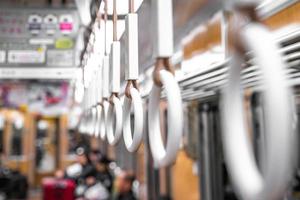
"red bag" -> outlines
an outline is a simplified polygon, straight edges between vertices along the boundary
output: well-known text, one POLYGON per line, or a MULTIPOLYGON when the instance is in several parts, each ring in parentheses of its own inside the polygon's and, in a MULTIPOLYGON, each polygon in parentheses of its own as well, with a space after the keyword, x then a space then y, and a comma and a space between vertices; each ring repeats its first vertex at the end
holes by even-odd
POLYGON ((75 198, 74 193, 75 189, 75 185, 74 181, 70 180, 61 179, 49 178, 44 178, 42 182, 43 192, 43 200, 74 200, 75 198))

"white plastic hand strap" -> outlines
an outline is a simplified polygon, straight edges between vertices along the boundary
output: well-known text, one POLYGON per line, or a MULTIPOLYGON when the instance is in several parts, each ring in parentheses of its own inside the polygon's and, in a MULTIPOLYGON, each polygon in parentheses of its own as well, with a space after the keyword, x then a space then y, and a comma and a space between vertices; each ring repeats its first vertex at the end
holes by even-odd
POLYGON ((142 141, 143 135, 143 121, 144 123, 143 114, 143 107, 142 100, 140 94, 138 90, 134 88, 130 88, 131 99, 129 99, 125 94, 125 97, 123 107, 123 134, 125 145, 129 152, 133 152, 137 150, 142 141), (131 127, 131 107, 133 104, 134 116, 134 130, 132 134, 131 127))
POLYGON ((88 111, 88 131, 87 133, 92 136, 94 133, 95 124, 96 112, 95 108, 93 104, 94 104, 94 75, 93 75, 89 78, 91 79, 90 84, 88 88, 87 99, 88 103, 87 107, 88 111))
POLYGON ((100 28, 100 26, 103 25, 104 27, 103 23, 105 23, 101 21, 102 24, 98 24, 101 22, 96 22, 95 25, 95 39, 94 50, 97 55, 103 56, 104 54, 104 46, 103 44, 105 43, 104 38, 105 40, 104 33, 104 28, 100 28))
POLYGON ((97 127, 98 115, 97 106, 96 108, 97 102, 97 90, 96 86, 97 82, 96 83, 97 77, 97 73, 96 69, 93 76, 92 87, 92 106, 91 110, 92 114, 92 121, 93 119, 92 125, 93 129, 92 130, 92 136, 95 136, 97 127))
POLYGON ((102 111, 102 106, 98 103, 101 102, 103 100, 102 95, 102 83, 101 85, 102 79, 102 69, 103 65, 101 65, 98 69, 97 76, 96 91, 96 100, 97 118, 95 130, 95 137, 99 137, 100 135, 100 127, 102 111))
POLYGON ((86 132, 86 119, 84 115, 81 117, 81 118, 79 126, 79 128, 78 128, 80 133, 83 134, 86 132))
POLYGON ((103 65, 102 78, 103 76, 102 81, 102 97, 105 98, 109 98, 109 56, 105 55, 103 59, 103 65))
POLYGON ((139 73, 138 71, 139 67, 138 54, 138 15, 135 13, 129 13, 125 19, 127 40, 126 43, 127 58, 125 60, 125 79, 128 81, 125 93, 128 92, 129 94, 125 95, 123 107, 123 136, 126 148, 129 152, 133 152, 137 150, 140 145, 142 141, 143 135, 143 121, 144 123, 143 114, 143 106, 141 97, 139 91, 133 86, 136 86, 136 80, 138 80, 139 73), (131 127, 131 107, 133 106, 134 113, 134 128, 132 134, 131 127))
POLYGON ((293 132, 291 119, 292 115, 291 101, 290 100, 291 95, 290 90, 287 85, 287 81, 284 70, 285 66, 280 55, 278 46, 273 42, 271 34, 263 26, 256 23, 251 23, 241 30, 241 39, 244 43, 245 48, 253 53, 256 64, 262 70, 264 81, 264 103, 266 118, 266 133, 267 143, 266 148, 265 175, 261 174, 257 166, 244 120, 243 105, 243 96, 241 93, 241 80, 240 76, 243 64, 243 60, 237 54, 233 57, 229 71, 228 84, 224 90, 223 121, 224 131, 223 136, 225 156, 231 178, 239 194, 241 199, 257 200, 276 199, 280 199, 286 187, 291 174, 292 168, 291 157, 292 159, 292 136, 293 132))
POLYGON ((107 101, 103 101, 101 114, 100 127, 100 136, 102 140, 105 140, 106 138, 107 132, 106 134, 107 130, 107 127, 106 127, 108 119, 107 116, 108 112, 109 102, 107 101))
POLYGON ((138 15, 135 13, 130 13, 126 16, 125 20, 126 30, 125 28, 127 38, 126 45, 125 45, 127 57, 126 57, 124 62, 125 64, 125 79, 128 80, 137 80, 139 77, 139 61, 138 56, 139 58, 138 43, 138 15))
POLYGON ((95 131, 95 137, 99 138, 97 137, 99 137, 101 132, 99 131, 101 130, 100 126, 102 118, 101 119, 102 115, 102 106, 98 104, 96 107, 97 113, 97 117, 95 131))
POLYGON ((82 111, 80 122, 79 129, 80 133, 84 134, 85 132, 86 134, 86 109, 85 111, 86 107, 86 93, 85 93, 83 98, 82 107, 83 113, 82 111))
POLYGON ((120 55, 120 42, 118 41, 113 41, 112 46, 111 44, 110 62, 110 92, 113 93, 119 93, 120 91, 120 69, 121 63, 120 65, 121 60, 120 55))
POLYGON ((149 129, 149 138, 150 146, 152 154, 154 161, 155 167, 163 167, 172 164, 176 158, 177 153, 180 147, 180 142, 182 137, 183 129, 183 118, 182 103, 179 86, 173 75, 169 72, 165 70, 160 70, 160 78, 163 85, 165 89, 168 103, 168 132, 166 148, 164 146, 163 141, 161 136, 160 121, 159 115, 160 115, 159 109, 160 97, 162 88, 157 86, 154 83, 152 90, 150 94, 149 105, 149 115, 148 119, 149 129))
POLYGON ((86 110, 83 115, 82 124, 82 132, 83 134, 87 134, 89 130, 88 112, 86 110))
POLYGON ((112 97, 112 102, 111 102, 108 110, 107 123, 107 137, 109 144, 114 145, 118 144, 117 143, 120 139, 122 135, 122 123, 123 119, 122 114, 122 104, 119 98, 115 96, 112 97))
POLYGON ((109 56, 105 55, 103 59, 103 63, 102 80, 102 99, 103 97, 102 108, 100 124, 100 136, 102 140, 105 140, 106 138, 106 131, 107 113, 109 104, 107 100, 109 97, 109 56))
POLYGON ((90 116, 91 114, 90 121, 90 128, 89 133, 92 137, 95 133, 95 129, 97 120, 97 110, 95 106, 92 106, 91 110, 90 111, 90 116))
POLYGON ((88 91, 87 94, 87 106, 86 104, 87 108, 86 110, 87 126, 87 132, 86 132, 87 134, 92 135, 93 129, 93 115, 91 107, 92 106, 91 101, 92 100, 91 95, 92 97, 91 92, 91 85, 90 85, 87 90, 88 91))
POLYGON ((173 15, 172 0, 153 0, 152 11, 154 15, 153 18, 155 20, 155 24, 156 30, 154 37, 154 56, 157 57, 171 57, 173 54, 173 15))
POLYGON ((121 137, 122 133, 122 125, 123 121, 122 113, 123 115, 122 105, 120 99, 113 94, 118 94, 120 90, 120 42, 115 40, 112 44, 111 53, 111 60, 110 81, 111 85, 110 86, 110 91, 113 95, 112 100, 109 105, 107 126, 107 136, 109 144, 114 145, 118 142, 121 137), (115 127, 112 126, 115 125, 115 127))

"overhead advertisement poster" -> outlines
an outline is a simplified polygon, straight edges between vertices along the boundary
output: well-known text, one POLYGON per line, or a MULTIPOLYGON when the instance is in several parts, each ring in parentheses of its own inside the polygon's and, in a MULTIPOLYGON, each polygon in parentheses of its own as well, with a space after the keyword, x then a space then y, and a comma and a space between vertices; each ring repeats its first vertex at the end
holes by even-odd
POLYGON ((70 97, 70 88, 69 83, 65 82, 42 82, 38 83, 27 81, 12 82, 4 81, 0 83, 0 107, 21 108, 19 107, 28 108, 29 111, 43 115, 50 116, 57 116, 63 114, 67 112, 69 107, 70 97))
POLYGON ((74 62, 73 55, 73 50, 49 50, 47 53, 47 64, 48 66, 65 67, 73 66, 73 60, 74 62))
POLYGON ((5 63, 6 61, 6 51, 0 51, 0 63, 5 63))
POLYGON ((46 58, 45 57, 45 50, 41 49, 37 50, 10 50, 8 53, 8 63, 15 64, 41 64, 45 63, 46 58))

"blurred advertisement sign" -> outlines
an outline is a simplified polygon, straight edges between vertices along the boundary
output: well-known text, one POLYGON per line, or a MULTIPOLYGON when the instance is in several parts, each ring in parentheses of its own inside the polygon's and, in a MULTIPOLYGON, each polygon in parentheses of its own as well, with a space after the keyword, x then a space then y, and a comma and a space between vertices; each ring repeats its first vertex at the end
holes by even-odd
POLYGON ((55 116, 63 114, 67 112, 70 100, 70 87, 68 82, 49 82, 37 83, 28 81, 16 82, 0 82, 0 107, 13 107, 11 108, 28 107, 29 111, 37 113, 43 115, 51 116, 55 116))

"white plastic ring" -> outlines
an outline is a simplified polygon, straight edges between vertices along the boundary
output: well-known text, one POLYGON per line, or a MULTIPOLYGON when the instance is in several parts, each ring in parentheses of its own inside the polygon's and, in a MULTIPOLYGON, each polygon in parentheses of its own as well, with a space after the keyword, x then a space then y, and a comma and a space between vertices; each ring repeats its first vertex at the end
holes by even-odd
POLYGON ((101 105, 97 105, 96 107, 97 113, 97 118, 95 128, 95 137, 99 137, 100 135, 100 125, 101 121, 102 117, 101 119, 102 111, 102 107, 101 105))
POLYGON ((87 112, 85 112, 83 118, 83 133, 86 134, 88 133, 89 129, 89 113, 87 112))
POLYGON ((110 145, 116 145, 117 143, 120 139, 122 135, 122 122, 123 124, 122 114, 123 110, 122 109, 122 104, 119 98, 115 96, 113 96, 112 103, 110 104, 109 105, 107 120, 107 138, 110 145))
POLYGON ((108 103, 105 99, 105 101, 103 101, 102 108, 101 116, 100 127, 100 136, 102 140, 105 140, 106 138, 106 134, 107 130, 106 126, 107 122, 107 114, 109 105, 109 101, 108 103))
POLYGON ((89 135, 93 134, 92 133, 92 128, 93 130, 92 123, 93 125, 92 112, 90 108, 87 112, 86 119, 86 133, 89 135))
POLYGON ((280 199, 284 193, 292 171, 292 148, 293 133, 291 120, 292 114, 292 110, 290 98, 291 94, 284 71, 285 66, 279 51, 279 47, 275 44, 269 31, 260 24, 254 23, 246 26, 241 31, 241 39, 244 43, 244 47, 253 53, 256 64, 262 70, 264 81, 264 105, 266 117, 266 136, 267 140, 266 149, 266 159, 264 169, 264 176, 260 171, 256 163, 254 154, 244 121, 243 104, 243 96, 241 93, 241 80, 240 76, 242 68, 243 60, 236 53, 233 57, 229 72, 228 83, 224 90, 223 121, 224 131, 223 136, 225 156, 229 171, 234 185, 241 199, 257 200, 274 199, 280 199))
POLYGON ((92 137, 95 133, 97 118, 97 110, 95 106, 94 105, 91 109, 91 120, 90 124, 91 122, 90 127, 90 134, 92 137))
POLYGON ((165 148, 162 140, 160 128, 159 108, 160 98, 162 88, 154 85, 150 94, 149 105, 149 115, 148 119, 149 129, 149 137, 150 147, 154 161, 155 167, 163 167, 172 164, 176 158, 179 149, 183 131, 183 114, 182 103, 179 86, 173 75, 169 72, 165 70, 161 70, 159 74, 160 74, 160 78, 164 86, 166 92, 166 96, 168 101, 168 137, 167 135, 168 140, 165 148))
POLYGON ((88 110, 87 115, 87 119, 86 117, 87 123, 86 121, 87 127, 87 133, 88 135, 92 135, 93 133, 94 125, 94 121, 95 113, 93 108, 92 108, 88 110))
POLYGON ((80 120, 79 131, 80 133, 85 134, 86 130, 86 120, 85 113, 82 117, 81 122, 80 120))
POLYGON ((130 99, 125 96, 123 107, 123 134, 125 145, 129 152, 133 152, 136 151, 141 143, 143 135, 143 107, 142 100, 140 94, 138 90, 134 88, 130 89, 131 98, 132 99, 130 99), (134 115, 134 131, 132 135, 131 128, 131 105, 133 105, 134 115))

